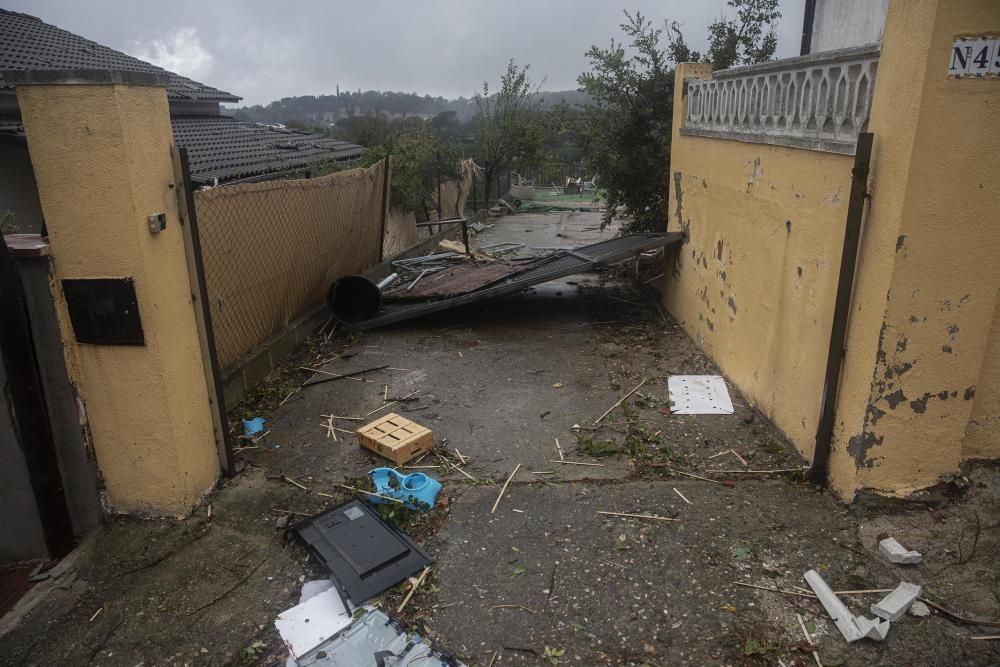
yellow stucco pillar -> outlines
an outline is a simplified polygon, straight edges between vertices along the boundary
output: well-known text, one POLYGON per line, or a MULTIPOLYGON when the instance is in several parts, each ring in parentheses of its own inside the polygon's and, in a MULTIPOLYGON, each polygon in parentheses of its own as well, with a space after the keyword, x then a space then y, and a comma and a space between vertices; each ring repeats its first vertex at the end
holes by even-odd
POLYGON ((92 440, 109 504, 117 511, 173 515, 186 514, 213 485, 219 472, 209 400, 178 213, 171 156, 172 134, 164 80, 159 74, 88 72, 21 72, 13 79, 24 124, 53 255, 53 292, 63 331, 67 367, 86 408, 92 440), (145 342, 140 345, 80 344, 68 313, 63 279, 132 278, 145 342), (152 234, 146 218, 165 213, 166 229, 152 234))
MULTIPOLYGON (((987 79, 949 78, 948 68, 956 38, 995 33, 1000 23, 1000 4, 992 0, 892 0, 887 17, 869 127, 875 138, 870 186, 872 195, 860 254, 842 387, 838 401, 837 428, 830 466, 833 485, 846 497, 864 488, 902 495, 931 484, 958 469, 970 421, 1000 416, 1000 393, 994 385, 1000 378, 1000 328, 994 324, 1000 278, 1000 230, 996 227, 1000 198, 994 175, 1000 172, 1000 81, 987 79), (980 395, 990 396, 988 403, 975 406, 980 395)), ((977 452, 988 446, 977 442, 977 452)))

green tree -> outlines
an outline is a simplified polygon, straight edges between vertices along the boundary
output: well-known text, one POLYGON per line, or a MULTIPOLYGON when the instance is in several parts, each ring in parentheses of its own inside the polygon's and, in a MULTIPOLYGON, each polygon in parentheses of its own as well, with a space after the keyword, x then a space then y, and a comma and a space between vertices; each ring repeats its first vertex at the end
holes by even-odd
POLYGON ((475 97, 476 109, 475 123, 477 144, 476 162, 483 168, 488 197, 490 185, 501 171, 512 166, 518 160, 529 160, 536 154, 541 144, 541 132, 539 117, 542 102, 538 93, 539 88, 528 76, 529 66, 517 67, 513 59, 508 62, 506 70, 501 76, 500 85, 491 96, 488 82, 484 82, 482 92, 475 97))
MULTIPOLYGON (((609 224, 616 213, 623 213, 630 219, 622 228, 623 233, 664 230, 669 216, 669 168, 675 63, 701 60, 703 56, 688 47, 676 22, 664 25, 670 30, 666 34, 638 12, 633 14, 625 11, 626 21, 619 26, 625 37, 622 41, 612 40, 609 48, 591 47, 587 53, 591 70, 578 77, 579 85, 596 101, 594 106, 586 107, 585 146, 588 166, 599 174, 601 186, 606 190, 607 207, 603 223, 609 224)), ((709 25, 709 48, 704 58, 718 67, 758 62, 772 58, 776 45, 773 24, 781 14, 777 9, 778 0, 729 0, 729 5, 737 10, 736 20, 721 18, 709 25)))
POLYGON ((781 16, 778 6, 778 0, 729 0, 728 5, 736 10, 736 19, 721 17, 709 25, 709 48, 705 56, 706 61, 712 63, 715 69, 722 69, 737 65, 746 65, 769 60, 773 57, 777 46, 777 38, 773 25, 781 16))
POLYGON ((598 174, 608 202, 603 224, 610 223, 617 210, 632 218, 623 231, 662 230, 668 218, 669 154, 673 92, 673 68, 667 53, 661 42, 662 30, 655 28, 642 14, 625 12, 627 21, 620 26, 626 41, 612 40, 609 48, 591 47, 587 54, 592 70, 580 76, 578 82, 597 104, 586 109, 586 122, 588 163, 598 174))

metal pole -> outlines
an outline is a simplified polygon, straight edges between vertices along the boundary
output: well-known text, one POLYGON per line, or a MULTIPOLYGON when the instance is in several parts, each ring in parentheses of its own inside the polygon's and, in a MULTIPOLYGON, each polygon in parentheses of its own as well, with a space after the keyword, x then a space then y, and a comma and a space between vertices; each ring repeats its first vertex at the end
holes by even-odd
POLYGON ((383 183, 382 204, 378 254, 379 263, 383 261, 384 251, 384 243, 386 227, 387 210, 389 195, 390 167, 390 157, 387 153, 383 161, 383 183))
POLYGON ((201 317, 204 329, 205 345, 208 358, 208 370, 212 377, 214 392, 215 421, 219 424, 222 449, 220 453, 220 462, 223 469, 229 475, 234 474, 232 443, 229 430, 216 343, 203 262, 193 186, 191 179, 187 148, 179 147, 178 153, 186 207, 186 214, 198 292, 197 299, 200 303, 201 317))
POLYGON ((477 181, 476 171, 475 167, 472 167, 472 199, 474 215, 478 218, 478 204, 477 181))
POLYGON ((867 186, 873 137, 873 133, 862 133, 858 136, 845 230, 838 285, 835 302, 822 401, 812 465, 809 472, 811 478, 817 483, 823 485, 827 483, 828 465, 835 422, 836 404, 843 359, 845 353, 847 333, 865 200, 867 196, 867 186))
POLYGON ((436 152, 435 156, 437 183, 437 206, 438 220, 442 220, 442 195, 441 172, 440 154, 436 152))

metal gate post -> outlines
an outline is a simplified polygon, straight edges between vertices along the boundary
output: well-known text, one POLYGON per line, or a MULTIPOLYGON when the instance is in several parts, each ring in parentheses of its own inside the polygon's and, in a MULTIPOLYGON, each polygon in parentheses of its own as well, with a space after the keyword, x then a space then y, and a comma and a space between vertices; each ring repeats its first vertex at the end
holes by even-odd
POLYGON ((174 147, 172 151, 179 217, 182 228, 194 309, 199 331, 199 338, 208 389, 217 449, 221 468, 228 475, 234 474, 232 443, 225 403, 206 281, 197 220, 193 186, 191 181, 187 149, 174 147))

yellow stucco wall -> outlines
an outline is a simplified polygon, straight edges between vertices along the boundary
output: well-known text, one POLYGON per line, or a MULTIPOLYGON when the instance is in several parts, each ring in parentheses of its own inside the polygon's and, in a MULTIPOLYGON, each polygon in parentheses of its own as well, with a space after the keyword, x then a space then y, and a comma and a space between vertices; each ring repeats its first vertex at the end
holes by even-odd
POLYGON ((976 384, 976 393, 962 448, 962 458, 1000 458, 1000 299, 998 299, 986 348, 986 352, 979 378, 976 384))
MULTIPOLYGON (((871 197, 863 227, 830 462, 830 484, 846 499, 862 488, 903 495, 932 484, 956 470, 963 457, 1000 455, 1000 232, 997 227, 1000 193, 992 176, 1000 171, 1000 81, 947 79, 947 66, 954 37, 994 32, 1000 27, 1000 4, 992 0, 892 0, 887 18, 869 126, 875 137, 869 186, 871 197)), ((847 205, 852 157, 681 135, 685 101, 675 97, 671 173, 682 173, 673 193, 671 228, 685 228, 691 236, 670 267, 674 274, 666 284, 664 303, 735 384, 785 432, 808 459, 813 450, 847 205)), ((677 91, 684 76, 710 76, 703 65, 678 68, 677 91)))
MULTIPOLYGON (((997 416, 996 370, 983 372, 1000 282, 1000 236, 996 226, 1000 195, 990 175, 1000 171, 1000 86, 996 81, 947 79, 946 73, 952 42, 957 35, 988 32, 1000 26, 1000 4, 989 0, 916 0, 890 3, 869 128, 875 135, 871 184, 872 198, 861 253, 831 467, 833 483, 845 496, 862 487, 901 495, 934 483, 956 469, 963 454, 962 443, 974 409, 997 416)), ((979 451, 993 445, 969 443, 979 451)))
POLYGON ((219 469, 208 399, 175 196, 170 151, 172 136, 164 88, 114 85, 20 85, 17 92, 53 252, 53 289, 63 329, 68 370, 85 404, 98 463, 110 504, 119 511, 177 514, 187 512, 214 483, 219 469), (76 344, 62 294, 61 278, 133 277, 147 344, 139 347, 76 344), (155 236, 147 230, 146 215, 156 212, 167 213, 167 230, 155 236))
MULTIPOLYGON (((672 260, 664 289, 664 305, 748 398, 782 429, 807 459, 812 455, 818 419, 851 176, 853 157, 784 147, 681 135, 678 131, 683 124, 683 102, 675 111, 671 163, 673 183, 670 230, 686 230, 690 236, 672 260)), ((681 65, 677 72, 676 91, 685 76, 706 76, 704 66, 681 65)))

